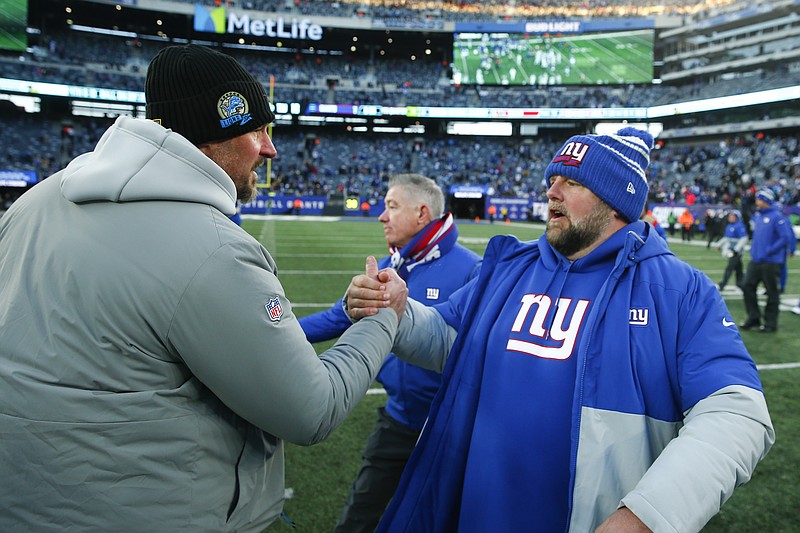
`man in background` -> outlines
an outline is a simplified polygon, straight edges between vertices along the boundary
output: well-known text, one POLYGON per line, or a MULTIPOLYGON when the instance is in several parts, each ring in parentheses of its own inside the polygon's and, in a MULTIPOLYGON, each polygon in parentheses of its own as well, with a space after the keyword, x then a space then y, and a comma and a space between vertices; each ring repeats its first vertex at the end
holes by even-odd
POLYGON ((29 189, 0 220, 0 477, 0 531, 169 531, 260 532, 281 515, 284 498, 284 440, 308 446, 327 437, 364 396, 391 346, 398 319, 396 312, 384 312, 353 328, 319 358, 299 326, 277 276, 277 268, 268 251, 227 217, 235 213, 237 199, 247 203, 256 193, 256 169, 277 152, 266 130, 273 118, 263 85, 230 56, 199 45, 165 47, 151 60, 146 77, 147 120, 121 116, 103 135, 95 149, 72 160, 66 168, 29 189))
POLYGON ((355 319, 387 306, 405 310, 393 348, 397 356, 428 368, 443 369, 442 387, 433 402, 428 420, 378 532, 457 531, 563 531, 609 533, 656 531, 698 532, 742 483, 746 482, 774 442, 774 432, 756 367, 713 281, 675 256, 649 225, 639 220, 648 192, 645 172, 654 140, 646 131, 625 127, 614 135, 576 135, 569 139, 546 168, 548 215, 545 235, 537 241, 524 243, 511 236, 495 236, 487 246, 479 276, 443 303, 430 308, 409 300, 403 283, 391 270, 378 271, 368 259, 367 274, 355 277, 348 289, 348 310, 355 319))
POLYGON ((678 218, 678 222, 681 227, 681 237, 682 241, 687 242, 691 241, 693 236, 694 228, 694 217, 687 207, 681 214, 678 218))
POLYGON ((741 287, 743 276, 742 256, 747 245, 748 239, 747 230, 737 211, 733 210, 728 214, 728 223, 725 228, 724 233, 720 241, 720 248, 722 256, 727 259, 726 267, 722 279, 718 285, 720 291, 724 290, 731 276, 735 275, 735 283, 737 287, 741 287))
MULTIPOLYGON (((382 223, 391 254, 380 261, 381 267, 393 267, 406 282, 410 293, 416 300, 426 305, 440 304, 476 275, 481 257, 457 243, 458 232, 451 213, 444 213, 444 194, 432 179, 416 174, 397 174, 389 180, 384 209, 378 220, 382 223)), ((408 364, 390 353, 376 378, 384 386, 388 396, 385 406, 379 409, 376 424, 363 452, 363 460, 335 530, 342 533, 362 533, 373 532, 393 495, 405 466, 427 417, 430 405, 441 384, 441 373, 408 364)), ((344 311, 341 299, 328 310, 301 318, 300 324, 311 343, 339 337, 352 323, 344 311)))
POLYGON ((775 192, 768 188, 762 188, 757 192, 755 200, 756 212, 753 218, 753 228, 750 251, 751 256, 742 285, 745 308, 747 315, 746 320, 739 325, 740 329, 758 328, 760 332, 768 333, 777 332, 780 300, 779 280, 781 267, 786 260, 788 250, 794 237, 789 221, 781 212, 775 201, 775 192), (758 284, 764 284, 767 299, 763 313, 763 320, 757 297, 758 284))

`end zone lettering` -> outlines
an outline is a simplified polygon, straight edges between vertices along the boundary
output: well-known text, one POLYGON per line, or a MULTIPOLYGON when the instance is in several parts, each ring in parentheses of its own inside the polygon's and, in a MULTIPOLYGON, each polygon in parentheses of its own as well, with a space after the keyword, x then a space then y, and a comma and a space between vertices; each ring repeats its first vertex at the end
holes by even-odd
POLYGON ((317 24, 312 24, 309 19, 303 19, 299 21, 293 18, 291 24, 288 28, 283 18, 258 20, 258 19, 251 20, 249 15, 245 14, 239 17, 234 13, 230 13, 227 22, 227 33, 241 33, 249 35, 274 37, 290 39, 301 39, 322 40, 322 27, 317 24))

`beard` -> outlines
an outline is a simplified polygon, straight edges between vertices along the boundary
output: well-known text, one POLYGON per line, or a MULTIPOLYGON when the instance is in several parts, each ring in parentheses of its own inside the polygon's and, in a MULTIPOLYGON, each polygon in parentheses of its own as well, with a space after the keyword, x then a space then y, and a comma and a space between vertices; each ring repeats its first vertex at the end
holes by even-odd
POLYGON ((245 171, 241 169, 240 160, 240 154, 231 146, 230 142, 220 142, 205 146, 204 153, 222 169, 229 176, 233 183, 236 190, 237 200, 241 203, 248 203, 256 199, 258 193, 256 185, 257 179, 257 169, 263 165, 265 161, 264 157, 259 157, 250 169, 245 171), (256 173, 255 179, 252 173, 256 173))
MULTIPOLYGON (((240 203, 245 204, 250 202, 256 199, 258 195, 258 190, 256 186, 257 178, 255 180, 251 180, 251 175, 249 171, 246 176, 242 176, 238 179, 234 179, 237 193, 237 198, 240 203)), ((253 167, 251 171, 257 173, 257 169, 264 164, 264 159, 260 158, 253 167)))
POLYGON ((246 204, 256 199, 257 195, 258 197, 257 187, 248 183, 236 183, 237 198, 240 203, 246 204))
POLYGON ((548 220, 546 232, 546 238, 551 247, 565 257, 570 257, 595 243, 607 228, 611 220, 612 208, 599 200, 590 213, 582 219, 574 223, 568 212, 564 214, 564 218, 568 220, 569 224, 565 229, 555 226, 551 226, 548 220))

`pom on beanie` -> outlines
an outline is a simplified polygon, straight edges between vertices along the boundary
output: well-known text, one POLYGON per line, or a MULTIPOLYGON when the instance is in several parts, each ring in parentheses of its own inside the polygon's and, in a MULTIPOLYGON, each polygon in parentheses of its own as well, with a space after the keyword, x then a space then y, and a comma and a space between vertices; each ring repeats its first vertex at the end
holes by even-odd
POLYGON ((768 188, 762 188, 756 193, 756 198, 770 205, 775 204, 775 195, 774 191, 768 188))
POLYGON ((196 146, 206 142, 226 140, 258 129, 274 120, 274 115, 270 109, 264 86, 232 57, 207 47, 190 45, 164 47, 150 62, 145 83, 146 117, 182 135, 196 146))
POLYGON ((648 186, 645 172, 649 164, 649 159, 654 140, 650 132, 626 126, 613 135, 577 135, 570 138, 560 150, 545 170, 545 179, 548 183, 551 176, 558 175, 577 181, 590 190, 629 222, 639 219, 647 200, 648 186))

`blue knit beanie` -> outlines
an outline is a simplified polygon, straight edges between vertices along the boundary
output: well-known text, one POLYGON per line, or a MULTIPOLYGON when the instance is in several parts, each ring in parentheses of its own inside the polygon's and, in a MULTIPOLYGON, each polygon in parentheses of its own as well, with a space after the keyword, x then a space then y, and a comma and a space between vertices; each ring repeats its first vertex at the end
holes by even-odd
POLYGON ((775 195, 774 191, 768 188, 762 188, 756 193, 756 198, 761 200, 770 205, 775 204, 775 195))
POLYGON ((649 157, 653 144, 653 136, 646 131, 627 126, 612 135, 577 135, 570 138, 564 145, 545 170, 545 179, 548 183, 551 176, 558 175, 577 181, 590 190, 629 222, 635 221, 639 219, 647 200, 648 188, 645 172, 649 164, 649 157))

